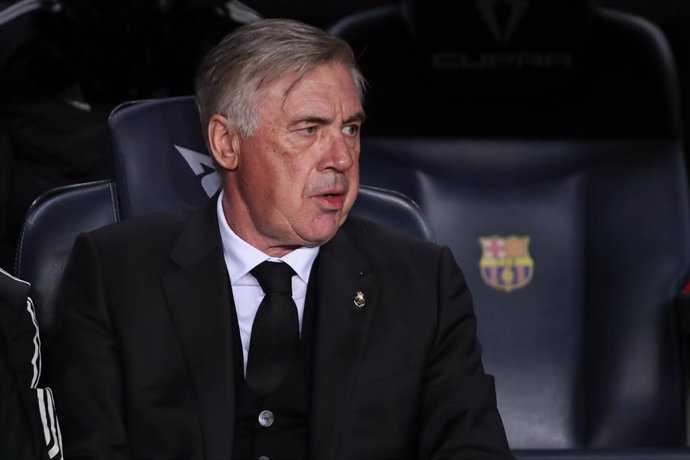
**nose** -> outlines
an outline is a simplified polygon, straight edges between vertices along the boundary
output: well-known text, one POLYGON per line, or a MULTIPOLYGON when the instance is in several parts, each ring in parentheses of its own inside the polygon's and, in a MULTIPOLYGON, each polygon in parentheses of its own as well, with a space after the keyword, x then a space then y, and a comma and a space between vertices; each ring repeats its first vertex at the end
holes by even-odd
POLYGON ((330 136, 324 148, 324 155, 322 165, 322 169, 334 169, 340 172, 346 171, 352 167, 356 159, 359 149, 359 142, 353 142, 353 139, 347 137, 339 132, 330 136))

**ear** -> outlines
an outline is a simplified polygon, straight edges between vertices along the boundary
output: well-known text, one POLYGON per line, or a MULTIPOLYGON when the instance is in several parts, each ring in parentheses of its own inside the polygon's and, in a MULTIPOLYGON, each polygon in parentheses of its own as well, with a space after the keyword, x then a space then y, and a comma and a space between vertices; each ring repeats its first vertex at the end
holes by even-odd
POLYGON ((228 120, 224 117, 217 114, 211 116, 208 125, 208 132, 209 146, 216 163, 225 169, 232 170, 236 169, 239 161, 240 135, 232 129, 228 120))

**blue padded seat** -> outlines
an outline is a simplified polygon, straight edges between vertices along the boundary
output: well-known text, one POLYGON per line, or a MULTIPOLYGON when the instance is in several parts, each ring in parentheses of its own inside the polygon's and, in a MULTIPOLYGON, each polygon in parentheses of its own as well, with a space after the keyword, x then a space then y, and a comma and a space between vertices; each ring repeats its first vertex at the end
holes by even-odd
POLYGON ((220 185, 220 181, 204 143, 202 129, 193 97, 178 97, 155 100, 130 102, 117 107, 111 114, 109 120, 120 210, 123 218, 131 217, 165 210, 197 207, 216 192, 220 185))
POLYGON ((90 231, 118 220, 118 212, 114 184, 108 180, 56 188, 41 195, 28 210, 19 241, 15 270, 17 276, 31 283, 30 295, 37 309, 37 317, 42 337, 49 339, 56 313, 55 308, 59 284, 75 239, 79 233, 90 231))
POLYGON ((449 245, 463 270, 474 297, 486 370, 496 376, 498 402, 511 446, 519 458, 688 458, 685 385, 678 328, 672 305, 690 273, 690 241, 688 187, 683 158, 675 67, 666 41, 657 28, 640 17, 594 6, 587 0, 443 1, 404 0, 399 4, 353 14, 333 26, 331 31, 351 42, 370 85, 365 108, 369 117, 362 138, 361 183, 400 191, 417 202, 429 220, 439 243, 449 245))
POLYGON ((363 143, 362 182, 399 190, 420 203, 440 243, 449 245, 462 267, 475 299, 485 367, 496 376, 499 405, 512 448, 567 449, 643 446, 679 446, 685 444, 685 411, 678 341, 673 329, 671 306, 690 270, 690 235, 687 188, 680 143, 669 141, 539 141, 451 140, 367 138, 363 143), (481 264, 486 257, 480 238, 514 236, 529 237, 527 251, 532 260, 531 279, 524 287, 513 287, 517 282, 491 282, 481 264))

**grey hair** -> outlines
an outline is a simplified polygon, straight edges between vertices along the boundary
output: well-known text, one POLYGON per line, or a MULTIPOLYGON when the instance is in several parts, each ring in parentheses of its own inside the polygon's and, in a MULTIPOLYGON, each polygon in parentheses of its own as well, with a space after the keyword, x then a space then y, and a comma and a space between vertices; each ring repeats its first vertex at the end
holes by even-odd
POLYGON ((222 114, 226 116, 235 130, 243 137, 251 136, 258 124, 257 96, 261 88, 291 73, 296 74, 295 84, 308 73, 319 65, 335 62, 345 65, 350 71, 361 102, 364 97, 365 81, 357 65, 351 47, 343 40, 332 36, 320 29, 294 20, 282 19, 265 19, 241 26, 223 38, 219 44, 209 51, 202 61, 196 76, 196 99, 205 136, 208 122, 213 114, 222 114))

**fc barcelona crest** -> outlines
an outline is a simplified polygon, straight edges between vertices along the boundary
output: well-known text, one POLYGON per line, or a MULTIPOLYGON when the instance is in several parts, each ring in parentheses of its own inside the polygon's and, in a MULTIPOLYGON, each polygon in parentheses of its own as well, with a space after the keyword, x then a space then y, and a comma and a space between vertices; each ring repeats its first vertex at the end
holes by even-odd
POLYGON ((495 289, 502 290, 508 292, 522 288, 530 282, 533 276, 534 268, 534 262, 528 251, 529 237, 512 235, 505 237, 495 235, 487 237, 480 237, 480 242, 482 249, 482 256, 480 264, 481 275, 486 284, 495 289))

